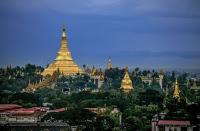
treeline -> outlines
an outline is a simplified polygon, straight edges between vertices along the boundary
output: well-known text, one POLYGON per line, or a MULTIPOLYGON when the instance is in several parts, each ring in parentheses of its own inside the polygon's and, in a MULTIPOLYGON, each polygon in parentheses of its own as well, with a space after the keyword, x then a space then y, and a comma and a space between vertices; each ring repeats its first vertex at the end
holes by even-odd
POLYGON ((27 85, 29 81, 33 83, 34 83, 42 79, 42 76, 39 74, 44 70, 43 67, 29 64, 28 64, 23 67, 21 67, 17 66, 13 68, 9 66, 5 68, 0 68, 0 89, 1 91, 5 90, 9 91, 16 92, 22 91, 27 85))

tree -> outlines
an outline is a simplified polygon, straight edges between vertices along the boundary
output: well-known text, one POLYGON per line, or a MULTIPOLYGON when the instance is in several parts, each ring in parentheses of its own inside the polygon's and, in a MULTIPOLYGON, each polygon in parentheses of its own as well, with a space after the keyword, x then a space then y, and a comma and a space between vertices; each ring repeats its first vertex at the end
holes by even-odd
POLYGON ((126 118, 124 123, 125 129, 127 131, 137 131, 141 130, 143 125, 142 126, 142 122, 140 118, 134 116, 130 116, 126 118))
POLYGON ((108 116, 98 116, 96 119, 95 126, 96 130, 100 130, 98 131, 105 130, 112 130, 114 127, 114 120, 108 116))
POLYGON ((163 95, 158 91, 151 89, 145 89, 147 90, 138 93, 138 104, 141 105, 149 105, 150 103, 155 104, 160 106, 158 107, 162 107, 163 99, 163 95))
POLYGON ((24 105, 24 106, 28 104, 28 105, 32 104, 34 105, 41 106, 42 104, 42 102, 40 98, 37 94, 29 93, 16 93, 14 94, 13 94, 9 101, 11 103, 15 103, 24 105))
POLYGON ((55 113, 50 113, 45 116, 42 120, 43 121, 47 120, 51 120, 53 117, 54 122, 56 120, 62 120, 70 124, 71 125, 80 125, 85 124, 86 126, 86 123, 90 121, 90 122, 94 121, 94 117, 97 115, 95 113, 91 112, 88 110, 80 108, 70 108, 72 109, 68 109, 67 111, 55 113))

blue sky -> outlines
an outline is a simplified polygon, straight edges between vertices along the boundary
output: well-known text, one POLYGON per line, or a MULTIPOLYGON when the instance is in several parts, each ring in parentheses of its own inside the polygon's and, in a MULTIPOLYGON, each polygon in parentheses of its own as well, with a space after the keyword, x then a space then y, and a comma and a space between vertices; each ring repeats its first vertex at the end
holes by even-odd
POLYGON ((30 63, 44 66, 51 62, 55 59, 56 54, 60 47, 61 31, 63 25, 67 26, 68 45, 76 62, 81 66, 84 64, 89 65, 93 65, 104 68, 109 57, 112 57, 113 65, 123 67, 127 65, 131 68, 137 67, 144 68, 189 69, 199 69, 200 65, 200 0, 0 0, 0 7, 0 66, 5 66, 6 64, 19 65, 30 63))

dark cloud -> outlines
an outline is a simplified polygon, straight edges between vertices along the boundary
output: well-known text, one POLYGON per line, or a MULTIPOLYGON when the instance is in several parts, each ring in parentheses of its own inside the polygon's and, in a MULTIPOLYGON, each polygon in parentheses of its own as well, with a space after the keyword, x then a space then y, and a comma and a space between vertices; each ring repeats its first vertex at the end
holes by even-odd
POLYGON ((112 56, 117 65, 135 65, 146 67, 157 67, 162 66, 174 68, 199 68, 200 64, 198 61, 200 57, 200 1, 198 0, 75 0, 71 1, 67 0, 10 0, 0 0, 0 48, 3 50, 0 52, 1 66, 10 63, 22 65, 28 61, 37 64, 45 65, 55 58, 55 54, 59 48, 60 38, 60 29, 64 23, 68 25, 68 32, 69 46, 76 61, 81 64, 90 64, 103 65, 108 57, 112 56))

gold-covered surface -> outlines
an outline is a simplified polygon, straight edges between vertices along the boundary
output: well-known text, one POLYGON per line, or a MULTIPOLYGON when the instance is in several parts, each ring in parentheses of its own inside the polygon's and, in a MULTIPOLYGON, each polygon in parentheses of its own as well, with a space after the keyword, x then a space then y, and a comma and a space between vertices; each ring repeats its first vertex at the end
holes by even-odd
POLYGON ((72 58, 71 53, 67 47, 67 39, 65 29, 63 29, 62 36, 61 47, 57 54, 57 56, 55 60, 50 64, 49 65, 43 72, 42 75, 44 76, 49 75, 53 75, 54 72, 58 70, 60 71, 60 73, 66 76, 69 75, 76 75, 78 73, 83 73, 83 72, 80 67, 76 64, 72 58))
POLYGON ((111 58, 109 58, 108 63, 108 67, 106 68, 111 69, 112 69, 112 65, 111 58))
POLYGON ((128 72, 128 68, 126 66, 125 74, 121 84, 121 89, 125 92, 129 92, 133 89, 132 82, 129 76, 128 72))
POLYGON ((179 101, 180 101, 180 91, 179 87, 178 80, 176 79, 174 91, 173 96, 175 98, 179 101))

